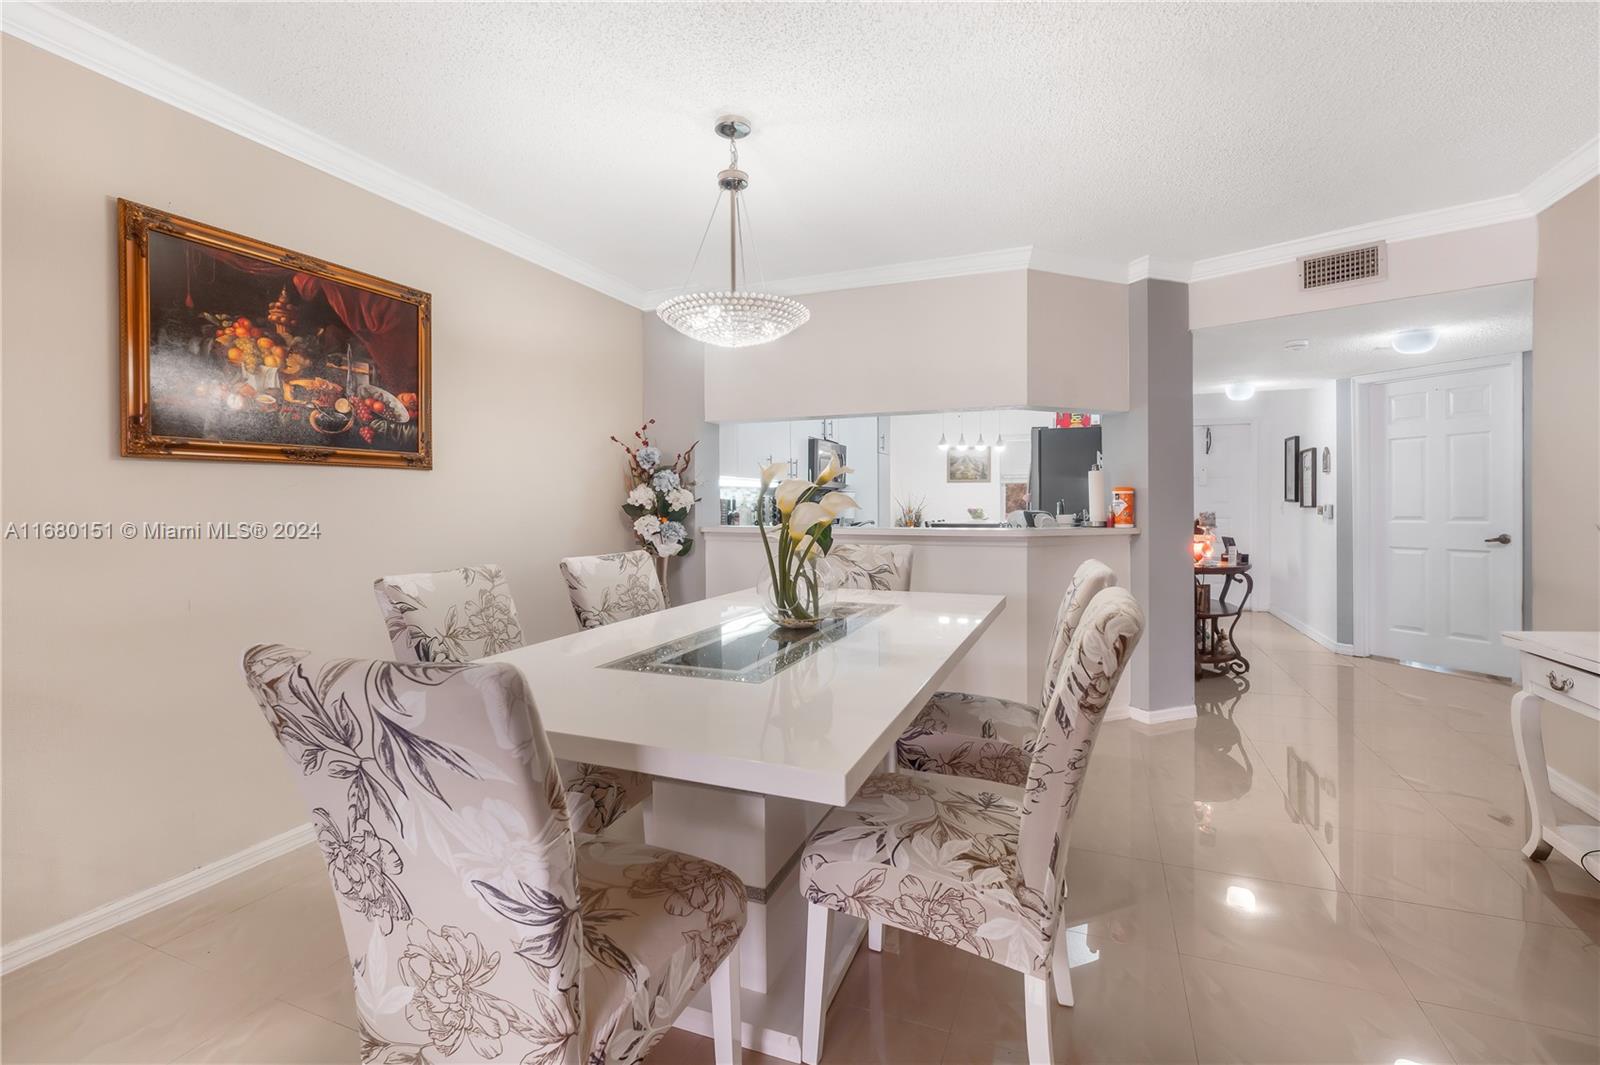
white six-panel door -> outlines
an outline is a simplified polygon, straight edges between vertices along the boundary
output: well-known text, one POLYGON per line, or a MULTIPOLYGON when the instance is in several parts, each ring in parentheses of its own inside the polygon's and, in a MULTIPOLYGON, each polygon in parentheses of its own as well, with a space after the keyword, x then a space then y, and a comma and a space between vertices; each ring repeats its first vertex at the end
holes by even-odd
POLYGON ((1522 579, 1520 433, 1520 398, 1511 366, 1493 366, 1387 383, 1372 387, 1374 551, 1372 653, 1396 659, 1508 676, 1514 673, 1516 656, 1499 644, 1498 633, 1521 628, 1522 579))

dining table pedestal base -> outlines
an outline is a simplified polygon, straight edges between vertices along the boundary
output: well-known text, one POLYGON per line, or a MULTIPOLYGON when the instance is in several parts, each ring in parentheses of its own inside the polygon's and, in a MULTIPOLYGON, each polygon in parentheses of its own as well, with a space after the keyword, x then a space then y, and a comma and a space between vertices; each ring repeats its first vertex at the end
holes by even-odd
MULTIPOLYGON (((741 937, 742 1044, 749 1049, 784 1060, 800 1062, 804 973, 806 905, 799 891, 798 862, 807 838, 829 809, 824 805, 657 777, 645 814, 645 839, 650 843, 721 863, 739 876, 745 887, 748 911, 745 929, 741 937)), ((843 916, 836 919, 830 941, 825 1003, 837 989, 866 934, 866 922, 843 916)), ((713 1033, 708 991, 702 990, 675 1025, 708 1037, 713 1033)))

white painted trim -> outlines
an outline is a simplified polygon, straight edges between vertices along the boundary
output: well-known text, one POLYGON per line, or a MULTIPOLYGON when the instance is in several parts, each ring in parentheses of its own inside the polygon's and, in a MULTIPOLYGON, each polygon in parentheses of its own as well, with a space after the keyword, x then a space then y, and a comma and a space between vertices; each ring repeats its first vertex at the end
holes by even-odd
POLYGON ((1270 607, 1267 612, 1321 646, 1327 650, 1343 654, 1352 654, 1353 650, 1341 650, 1352 645, 1342 645, 1333 638, 1323 633, 1308 623, 1275 607, 1270 607))
MULTIPOLYGON (((422 183, 82 21, 55 4, 15 1, 3 5, 0 30, 496 247, 636 307, 651 311, 679 288, 646 291, 422 183)), ((1291 262, 1301 256, 1374 240, 1396 242, 1531 217, 1600 172, 1600 139, 1591 139, 1518 193, 1396 217, 1188 262, 1142 256, 1124 263, 1027 246, 779 280, 767 286, 773 292, 792 295, 1027 268, 1129 284, 1148 278, 1188 283, 1291 262)))
POLYGON ((1145 255, 1130 261, 1126 271, 1126 280, 1129 285, 1142 280, 1166 280, 1186 283, 1191 279, 1192 264, 1176 260, 1158 259, 1145 255))
MULTIPOLYGON (((1387 383, 1459 372, 1504 367, 1509 368, 1513 395, 1512 411, 1513 425, 1512 437, 1519 452, 1524 445, 1523 404, 1523 363, 1527 353, 1517 352, 1445 363, 1415 365, 1353 377, 1351 387, 1353 512, 1352 519, 1353 544, 1352 559, 1358 577, 1353 581, 1354 642, 1352 654, 1363 657, 1377 654, 1372 612, 1377 599, 1375 557, 1378 538, 1373 527, 1377 508, 1372 495, 1376 480, 1371 465, 1379 456, 1370 439, 1377 429, 1373 423, 1373 404, 1368 400, 1372 389, 1387 383)), ((1524 483, 1516 494, 1516 516, 1513 525, 1520 533, 1524 527, 1523 514, 1527 487, 1524 483)), ((1520 599, 1525 602, 1530 590, 1523 583, 1523 567, 1519 564, 1516 579, 1520 599)), ((1526 467, 1520 454, 1514 467, 1518 476, 1523 477, 1526 467)), ((1520 546, 1524 554, 1531 546, 1525 543, 1520 546)))
POLYGON ((1393 243, 1527 218, 1531 215, 1520 195, 1512 194, 1482 201, 1400 216, 1196 261, 1189 267, 1188 280, 1197 281, 1241 273, 1292 262, 1301 257, 1345 247, 1381 241, 1393 243))
POLYGON ((1118 283, 1131 283, 1131 273, 1132 264, 1096 259, 1033 247, 1028 268, 1043 272, 1118 283))
POLYGON ((1583 812, 1592 819, 1600 820, 1600 794, 1586 787, 1574 779, 1555 769, 1547 767, 1551 791, 1583 812))
POLYGON ((1407 366, 1355 376, 1351 378, 1353 385, 1383 384, 1453 373, 1510 366, 1520 371, 1522 352, 1514 352, 1500 355, 1485 356, 1457 361, 1407 366))
POLYGON ((1152 710, 1147 710, 1131 706, 1126 707, 1126 717, 1138 724, 1155 725, 1196 718, 1198 708, 1193 704, 1152 710))
POLYGON ((1540 213, 1600 173, 1600 137, 1592 138, 1560 163, 1534 180, 1521 194, 1531 214, 1540 213))
POLYGON ((3 32, 326 173, 511 254, 633 306, 640 306, 644 294, 636 287, 390 167, 363 155, 82 21, 52 4, 15 2, 3 4, 3 32))
POLYGON ((0 947, 0 973, 7 973, 238 875, 251 868, 312 842, 315 838, 314 828, 308 822, 231 855, 157 885, 101 906, 61 923, 0 947))
MULTIPOLYGON (((1029 270, 1120 283, 1132 281, 1128 265, 1024 246, 992 251, 890 264, 874 267, 792 278, 763 284, 761 288, 777 294, 792 296, 1001 272, 1029 270)), ((652 310, 664 300, 684 291, 682 285, 645 292, 643 308, 652 310)))
MULTIPOLYGON (((762 290, 782 295, 794 296, 817 292, 862 288, 902 283, 1028 269, 1033 250, 1025 246, 971 254, 891 264, 825 274, 811 275, 763 283, 762 290)), ((685 291, 680 284, 671 288, 653 290, 644 294, 644 308, 652 310, 664 300, 685 291)))

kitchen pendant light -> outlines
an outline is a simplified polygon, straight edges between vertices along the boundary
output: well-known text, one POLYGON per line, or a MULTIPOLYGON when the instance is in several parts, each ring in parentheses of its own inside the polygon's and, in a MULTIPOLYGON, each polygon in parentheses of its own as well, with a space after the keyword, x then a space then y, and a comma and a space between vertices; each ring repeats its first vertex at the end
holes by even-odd
MULTIPOLYGON (((718 174, 719 206, 724 195, 729 200, 729 286, 727 291, 686 292, 661 302, 656 313, 667 324, 690 338, 713 346, 735 348, 764 344, 786 335, 810 319, 810 311, 800 302, 773 294, 739 290, 741 254, 748 225, 742 218, 739 195, 748 187, 748 174, 738 167, 737 143, 751 132, 751 124, 742 117, 729 115, 719 119, 714 128, 717 135, 730 141, 730 166, 718 174)), ((704 234, 688 276, 692 277, 705 241, 704 234)), ((715 204, 707 233, 716 214, 715 204)), ((745 279, 748 284, 747 261, 745 279)))

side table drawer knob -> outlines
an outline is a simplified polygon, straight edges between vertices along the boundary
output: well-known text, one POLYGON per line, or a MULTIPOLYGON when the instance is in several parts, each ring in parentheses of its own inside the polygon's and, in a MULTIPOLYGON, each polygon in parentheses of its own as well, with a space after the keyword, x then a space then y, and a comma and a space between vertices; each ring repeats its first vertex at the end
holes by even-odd
POLYGON ((1570 691, 1574 686, 1574 681, 1568 677, 1558 678, 1553 670, 1547 673, 1547 681, 1550 688, 1556 692, 1565 693, 1570 691))

